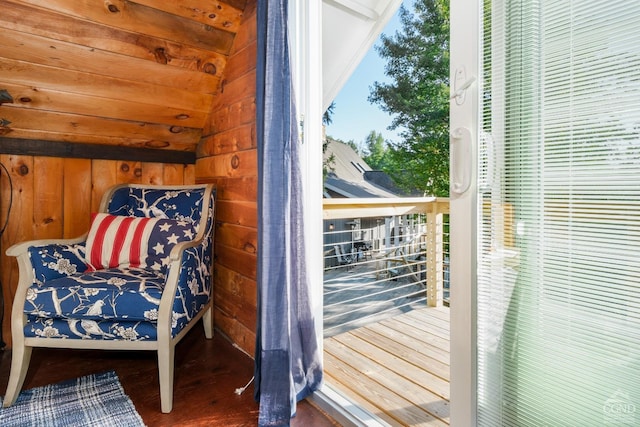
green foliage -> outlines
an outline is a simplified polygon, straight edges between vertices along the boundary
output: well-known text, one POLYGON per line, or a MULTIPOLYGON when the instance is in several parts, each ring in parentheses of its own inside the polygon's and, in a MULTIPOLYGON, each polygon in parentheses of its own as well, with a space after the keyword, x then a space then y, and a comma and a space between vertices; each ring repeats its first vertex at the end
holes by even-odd
POLYGON ((332 117, 334 113, 335 107, 335 101, 333 101, 328 107, 326 111, 324 112, 322 117, 322 121, 324 125, 328 125, 332 123, 332 117))
POLYGON ((328 156, 325 154, 327 150, 330 139, 328 136, 323 141, 322 149, 323 153, 323 183, 327 177, 330 172, 334 171, 335 156, 333 153, 328 156))
MULTIPOLYGON (((334 170, 333 166, 335 161, 335 157, 332 153, 331 155, 323 159, 323 182, 325 181, 327 176, 330 172, 334 170)), ((334 100, 323 114, 322 119, 323 125, 328 125, 332 123, 332 117, 334 113, 335 107, 335 102, 334 100)), ((325 138, 323 142, 322 149, 323 155, 326 151, 329 143, 329 138, 325 138)))
POLYGON ((365 141, 365 151, 362 156, 366 163, 374 170, 385 170, 385 166, 388 166, 388 160, 387 156, 389 152, 388 146, 381 133, 372 130, 368 135, 365 141))
POLYGON ((392 176, 398 185, 408 190, 417 188, 427 194, 448 197, 449 188, 449 0, 415 0, 412 12, 403 5, 400 10, 402 29, 391 36, 381 36, 382 44, 376 47, 380 56, 388 61, 384 72, 393 80, 389 83, 376 82, 371 90, 369 101, 380 104, 381 109, 395 116, 390 129, 401 129, 402 141, 393 143, 385 156, 387 163, 384 170, 392 176))
POLYGON ((343 140, 339 140, 337 141, 342 142, 350 146, 356 153, 360 154, 360 150, 358 146, 354 141, 355 140, 350 140, 346 142, 342 141, 343 140))

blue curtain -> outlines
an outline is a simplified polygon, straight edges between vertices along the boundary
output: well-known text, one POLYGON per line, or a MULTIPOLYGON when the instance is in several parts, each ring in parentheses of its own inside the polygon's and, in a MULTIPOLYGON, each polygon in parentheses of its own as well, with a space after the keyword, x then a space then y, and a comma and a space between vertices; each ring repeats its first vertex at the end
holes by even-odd
POLYGON ((299 159, 299 144, 290 65, 287 24, 287 0, 258 0, 257 18, 258 25, 257 91, 256 100, 257 118, 259 191, 258 202, 259 217, 258 290, 258 319, 256 345, 255 396, 260 403, 259 426, 289 425, 290 418, 295 414, 296 402, 304 398, 319 387, 322 380, 322 367, 310 304, 305 262, 301 174, 299 159))

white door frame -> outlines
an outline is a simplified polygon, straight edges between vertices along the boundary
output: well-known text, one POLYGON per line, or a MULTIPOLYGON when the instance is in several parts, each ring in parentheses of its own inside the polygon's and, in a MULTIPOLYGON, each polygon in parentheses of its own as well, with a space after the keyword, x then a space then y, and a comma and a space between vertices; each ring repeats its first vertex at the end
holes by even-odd
MULTIPOLYGON (((463 96, 451 99, 450 130, 467 129, 472 139, 461 142, 468 144, 470 187, 460 194, 451 193, 451 300, 451 426, 456 427, 475 426, 477 422, 476 303, 476 222, 477 218, 476 173, 476 145, 478 132, 480 72, 480 44, 481 2, 477 0, 450 0, 451 22, 451 75, 452 93, 471 78, 476 78, 475 83, 465 88, 463 96), (456 80, 456 71, 465 69, 464 81, 456 80)), ((290 0, 290 33, 297 104, 303 122, 302 167, 304 171, 304 196, 307 264, 313 293, 312 300, 316 322, 318 342, 322 352, 322 245, 317 243, 322 241, 322 115, 322 2, 318 0, 290 0)), ((340 422, 346 425, 385 425, 365 411, 350 412, 346 407, 355 408, 349 401, 326 386, 312 398, 340 422)), ((460 159, 452 159, 452 180, 460 159)))
MULTIPOLYGON (((289 0, 289 27, 291 46, 294 87, 298 112, 302 122, 302 135, 301 166, 303 170, 305 242, 307 271, 312 294, 311 299, 315 321, 317 340, 321 356, 323 352, 323 254, 322 249, 323 227, 322 136, 323 95, 322 56, 322 0, 289 0)), ((311 396, 312 400, 337 421, 346 426, 386 426, 374 416, 362 409, 325 383, 321 390, 311 396)))
POLYGON ((477 257, 477 149, 481 79, 480 56, 481 12, 482 2, 478 0, 450 0, 450 71, 451 93, 450 112, 451 152, 459 148, 462 155, 452 156, 451 163, 450 225, 451 253, 450 275, 451 279, 451 299, 450 314, 451 318, 450 355, 451 378, 450 385, 450 422, 453 427, 475 426, 477 422, 477 356, 476 309, 477 257), (455 96, 456 92, 475 78, 474 82, 455 96), (456 183, 461 184, 458 192, 453 191, 456 183), (466 184, 466 178, 470 186, 465 190, 466 184))

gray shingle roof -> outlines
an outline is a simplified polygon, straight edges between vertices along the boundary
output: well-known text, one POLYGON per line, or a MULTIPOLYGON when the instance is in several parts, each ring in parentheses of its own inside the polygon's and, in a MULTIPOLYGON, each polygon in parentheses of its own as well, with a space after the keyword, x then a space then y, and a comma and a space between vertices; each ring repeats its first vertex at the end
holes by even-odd
MULTIPOLYGON (((369 180, 365 179, 365 175, 371 175, 372 170, 368 164, 348 145, 328 138, 328 145, 323 157, 326 159, 333 154, 334 160, 331 166, 334 171, 330 171, 325 181, 325 189, 342 197, 353 198, 368 198, 372 197, 383 198, 393 198, 402 196, 401 192, 396 192, 375 183, 369 180)), ((377 171, 374 175, 384 174, 384 172, 377 171)), ((391 182, 390 178, 387 179, 391 182)))

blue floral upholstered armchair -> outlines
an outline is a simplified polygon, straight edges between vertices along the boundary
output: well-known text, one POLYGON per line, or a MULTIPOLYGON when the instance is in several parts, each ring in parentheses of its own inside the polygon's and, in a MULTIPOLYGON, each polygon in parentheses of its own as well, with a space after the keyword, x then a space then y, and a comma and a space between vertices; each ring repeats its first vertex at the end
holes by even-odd
POLYGON ((159 186, 124 184, 109 189, 103 197, 98 214, 93 215, 89 232, 76 239, 30 241, 17 244, 7 250, 8 255, 18 257, 19 281, 12 312, 12 363, 4 407, 14 403, 25 379, 33 347, 128 350, 157 350, 161 404, 162 413, 171 412, 173 402, 174 347, 202 317, 206 338, 213 337, 212 271, 214 216, 216 192, 213 185, 159 186))

